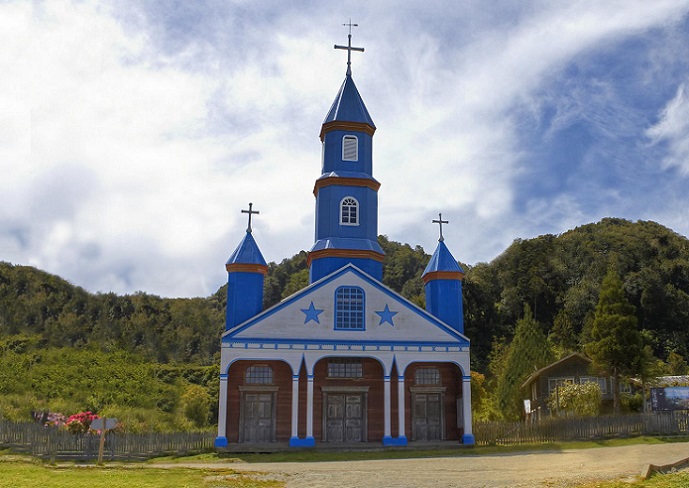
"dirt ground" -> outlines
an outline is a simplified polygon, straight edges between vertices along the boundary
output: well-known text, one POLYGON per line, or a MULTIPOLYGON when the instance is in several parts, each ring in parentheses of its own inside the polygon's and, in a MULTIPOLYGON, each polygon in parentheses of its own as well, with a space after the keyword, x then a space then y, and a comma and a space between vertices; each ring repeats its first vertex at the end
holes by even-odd
POLYGON ((637 478, 648 464, 666 465, 689 457, 689 442, 653 445, 639 445, 545 452, 531 452, 497 455, 466 456, 451 458, 304 463, 232 463, 231 468, 241 472, 263 472, 265 478, 285 480, 288 488, 344 488, 459 487, 468 488, 491 487, 568 487, 594 480, 637 478))

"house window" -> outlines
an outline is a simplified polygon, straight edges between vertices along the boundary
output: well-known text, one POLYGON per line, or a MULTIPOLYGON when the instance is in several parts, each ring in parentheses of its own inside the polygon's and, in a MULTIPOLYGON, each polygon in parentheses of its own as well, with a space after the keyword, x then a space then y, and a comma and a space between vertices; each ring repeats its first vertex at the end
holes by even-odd
POLYGON ((556 388, 561 387, 567 384, 574 384, 574 377, 564 377, 562 378, 548 378, 548 393, 550 394, 556 390, 556 388))
POLYGON ((358 215, 359 211, 359 206, 357 200, 352 197, 346 197, 342 199, 340 206, 340 225, 358 225, 359 221, 358 215))
POLYGON ((441 385, 440 376, 440 371, 436 368, 420 368, 416 370, 415 377, 416 385, 441 385))
POLYGON ((582 376, 580 379, 580 383, 583 384, 587 382, 592 382, 598 384, 600 388, 602 394, 607 394, 607 385, 606 378, 602 377, 590 377, 582 376))
POLYGON ((328 378, 363 378, 363 365, 361 361, 355 360, 333 360, 328 363, 328 378))
POLYGON ((364 330, 364 293, 362 289, 358 287, 343 286, 337 289, 335 295, 335 330, 364 330))
POLYGON ((342 153, 342 157, 343 161, 358 161, 358 137, 350 135, 343 136, 342 153))
POLYGON ((245 384, 262 385, 273 384, 273 370, 268 366, 251 366, 247 368, 245 375, 245 384))

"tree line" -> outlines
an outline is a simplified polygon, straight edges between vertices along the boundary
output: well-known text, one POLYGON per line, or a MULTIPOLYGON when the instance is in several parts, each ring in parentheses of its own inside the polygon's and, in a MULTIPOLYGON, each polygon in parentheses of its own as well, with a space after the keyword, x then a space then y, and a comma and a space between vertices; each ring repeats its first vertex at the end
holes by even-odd
MULTIPOLYGON (((489 398, 494 413, 508 408, 509 394, 497 395, 515 387, 520 362, 531 370, 574 350, 595 356, 591 343, 600 339, 595 317, 605 276, 612 270, 619 281, 617 295, 628 301, 626 329, 637 331, 645 360, 638 364, 661 363, 680 371, 689 355, 689 240, 656 222, 608 218, 556 235, 547 234, 531 239, 517 239, 501 254, 489 263, 461 264, 466 274, 463 284, 465 332, 472 342, 472 367, 485 393, 477 389, 476 398, 489 398), (521 343, 527 345, 542 341, 542 354, 511 353, 521 343), (538 341, 522 340, 518 333, 526 324, 529 337, 538 341)), ((36 269, 2 262, 0 266, 0 339, 4 340, 0 355, 23 354, 52 348, 126 353, 158 365, 218 366, 226 297, 226 285, 209 297, 185 299, 163 298, 142 292, 121 296, 113 293, 93 294, 58 277, 36 269)), ((378 239, 385 253, 383 283, 420 306, 424 306, 422 274, 430 257, 421 247, 395 242, 382 235, 378 239)), ((308 285, 307 254, 303 251, 278 263, 270 263, 264 289, 264 307, 268 307, 308 285)), ((461 256, 461 242, 451 247, 455 256, 461 256)))

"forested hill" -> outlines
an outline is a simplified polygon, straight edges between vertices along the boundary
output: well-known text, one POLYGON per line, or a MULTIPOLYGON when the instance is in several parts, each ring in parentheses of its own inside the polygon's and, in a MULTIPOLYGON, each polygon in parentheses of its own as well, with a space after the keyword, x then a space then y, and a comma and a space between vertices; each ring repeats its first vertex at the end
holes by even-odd
MULTIPOLYGON (((524 304, 528 303, 556 349, 577 351, 596 305, 601 281, 609 266, 615 266, 623 280, 629 300, 636 306, 640 327, 660 360, 672 351, 689 358, 689 240, 654 222, 634 222, 609 218, 598 223, 581 226, 558 236, 546 235, 526 240, 517 239, 493 262, 464 267, 465 333, 472 341, 474 369, 484 372, 493 339, 510 340, 516 322, 523 314, 524 304)), ((91 346, 106 350, 125 350, 161 362, 211 364, 216 363, 220 337, 224 324, 225 287, 208 298, 166 299, 144 293, 121 296, 112 293, 92 294, 57 277, 30 267, 16 266, 2 262, 0 266, 0 351, 24 337, 20 342, 33 348, 69 346, 78 347, 91 346)), ((430 257, 422 248, 394 242, 381 235, 379 241, 385 252, 384 283, 423 306, 423 286, 421 274, 430 257)), ((278 264, 270 263, 265 286, 265 306, 271 305, 307 285, 306 253, 302 252, 278 264)))

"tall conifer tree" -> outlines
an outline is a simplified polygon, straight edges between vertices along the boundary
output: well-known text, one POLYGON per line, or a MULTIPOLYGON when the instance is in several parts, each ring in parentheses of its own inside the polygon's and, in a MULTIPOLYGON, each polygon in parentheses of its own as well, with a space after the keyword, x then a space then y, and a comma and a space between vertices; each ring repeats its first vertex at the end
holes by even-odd
POLYGON ((644 360, 643 339, 637 327, 636 307, 628 301, 625 295, 622 282, 616 271, 611 266, 603 280, 591 330, 591 342, 585 345, 585 350, 592 360, 594 367, 609 374, 612 379, 614 413, 619 413, 620 408, 619 387, 619 377, 628 377, 641 373, 644 360))
POLYGON ((524 307, 524 316, 516 323, 515 335, 507 353, 503 373, 498 379, 497 390, 497 396, 498 406, 504 417, 508 419, 517 418, 521 412, 522 400, 528 396, 527 392, 523 392, 521 387, 528 375, 551 362, 553 357, 545 335, 540 326, 536 321, 530 308, 527 303, 524 307))

